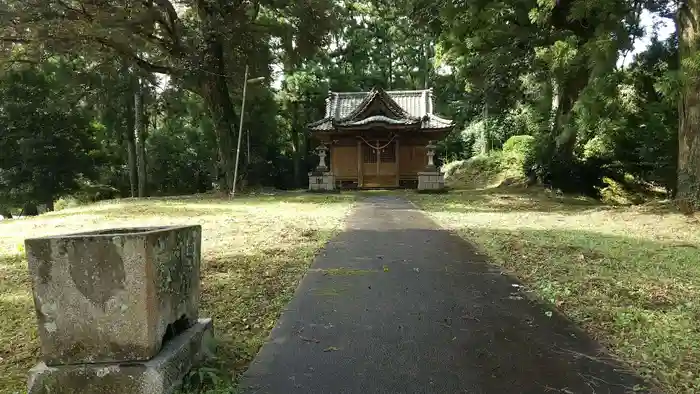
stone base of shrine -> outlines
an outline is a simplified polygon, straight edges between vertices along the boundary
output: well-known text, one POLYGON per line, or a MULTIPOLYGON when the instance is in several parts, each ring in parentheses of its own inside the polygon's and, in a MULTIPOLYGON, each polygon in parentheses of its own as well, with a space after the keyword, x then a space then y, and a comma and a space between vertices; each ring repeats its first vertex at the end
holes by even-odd
POLYGON ((143 394, 172 394, 181 383, 183 378, 196 363, 207 356, 207 344, 213 337, 212 319, 200 319, 196 324, 167 342, 156 357, 144 362, 87 364, 48 366, 42 362, 30 370, 28 394, 93 394, 116 393, 143 394))
POLYGON ((428 171, 424 172, 418 172, 418 192, 442 192, 446 191, 445 185, 444 176, 441 172, 437 171, 428 171))
POLYGON ((335 175, 331 172, 316 171, 309 173, 309 191, 314 192, 332 192, 337 191, 335 180, 335 175))

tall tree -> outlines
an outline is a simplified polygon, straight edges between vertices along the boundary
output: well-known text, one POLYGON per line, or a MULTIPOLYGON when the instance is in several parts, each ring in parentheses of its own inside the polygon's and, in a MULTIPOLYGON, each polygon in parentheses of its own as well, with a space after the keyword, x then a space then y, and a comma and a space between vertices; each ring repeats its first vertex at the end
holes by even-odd
POLYGON ((225 188, 232 190, 235 148, 232 142, 238 118, 231 95, 235 93, 230 81, 242 79, 243 64, 248 62, 256 75, 267 75, 270 58, 268 43, 275 37, 288 44, 296 56, 302 57, 314 51, 322 42, 325 33, 332 24, 332 3, 328 0, 310 0, 287 2, 252 0, 191 0, 176 3, 170 0, 153 0, 138 2, 127 0, 88 1, 65 0, 6 0, 0 13, 0 40, 11 45, 3 47, 13 52, 21 51, 26 55, 58 51, 98 52, 116 55, 148 72, 166 74, 205 100, 216 127, 220 163, 225 175, 225 188))
POLYGON ((123 138, 125 142, 127 151, 127 162, 129 174, 130 194, 132 198, 137 196, 137 186, 139 177, 137 161, 136 132, 136 116, 133 85, 133 78, 126 65, 122 67, 122 79, 127 82, 122 84, 126 88, 121 92, 124 100, 125 121, 123 129, 124 133, 123 138))
POLYGON ((679 45, 681 61, 682 82, 681 95, 679 102, 679 138, 677 194, 676 198, 681 208, 687 211, 695 211, 700 209, 700 27, 697 23, 700 19, 700 0, 684 0, 678 11, 679 45))
POLYGON ((145 141, 147 130, 148 116, 146 110, 146 106, 144 102, 145 94, 145 88, 141 79, 134 77, 134 86, 133 93, 135 118, 134 135, 136 154, 136 159, 138 171, 138 197, 146 197, 147 178, 145 141))
POLYGON ((40 68, 24 69, 3 74, 0 82, 0 135, 0 201, 12 206, 26 206, 29 213, 34 212, 37 204, 45 204, 49 210, 53 209, 55 199, 79 190, 81 181, 95 178, 97 166, 89 154, 96 147, 93 138, 95 129, 80 103, 80 94, 69 84, 63 84, 59 77, 63 65, 54 63, 40 68))
POLYGON ((306 158, 308 148, 307 124, 324 116, 325 101, 328 91, 328 85, 315 73, 304 71, 299 71, 287 76, 279 95, 280 107, 289 117, 288 125, 289 129, 293 162, 294 186, 303 185, 302 176, 303 159, 306 158))

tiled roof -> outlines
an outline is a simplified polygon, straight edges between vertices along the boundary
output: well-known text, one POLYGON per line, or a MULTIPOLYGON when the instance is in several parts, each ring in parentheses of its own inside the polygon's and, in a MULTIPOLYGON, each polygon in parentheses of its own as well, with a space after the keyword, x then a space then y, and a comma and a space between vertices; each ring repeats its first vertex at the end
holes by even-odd
POLYGON ((308 125, 313 131, 328 131, 333 130, 338 126, 361 125, 376 122, 391 124, 421 125, 422 129, 448 128, 454 126, 451 121, 433 114, 433 98, 431 89, 404 91, 386 91, 376 88, 369 92, 331 92, 326 101, 326 116, 322 119, 308 125), (390 98, 386 104, 396 108, 397 115, 402 118, 398 120, 383 116, 374 116, 364 119, 351 119, 376 96, 386 94, 390 98))

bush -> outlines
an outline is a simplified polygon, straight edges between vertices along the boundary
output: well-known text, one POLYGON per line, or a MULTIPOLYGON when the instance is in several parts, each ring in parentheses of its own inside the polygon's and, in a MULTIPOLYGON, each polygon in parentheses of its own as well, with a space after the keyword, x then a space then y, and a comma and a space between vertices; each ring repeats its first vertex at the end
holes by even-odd
POLYGON ((503 145, 502 149, 504 154, 513 154, 522 157, 527 157, 531 155, 534 151, 535 137, 528 135, 515 135, 517 136, 510 137, 503 145))
POLYGON ((535 159, 535 139, 533 136, 525 135, 518 135, 509 138, 503 145, 503 158, 502 165, 504 170, 514 172, 513 176, 525 176, 534 163, 535 159))
POLYGON ((80 200, 74 197, 63 197, 59 199, 54 203, 54 211, 60 211, 65 209, 72 208, 80 206, 87 204, 87 203, 80 200))
POLYGON ((607 204, 614 205, 627 205, 640 204, 644 202, 644 198, 630 190, 629 190, 628 186, 609 177, 603 177, 603 181, 606 186, 599 189, 601 201, 607 204))
POLYGON ((117 198, 119 197, 119 191, 115 188, 108 185, 98 184, 85 180, 80 180, 80 189, 72 195, 63 197, 54 202, 54 209, 56 211, 79 206, 85 205, 99 201, 117 198))
POLYGON ((455 161, 445 164, 442 168, 445 175, 445 180, 448 187, 460 189, 483 188, 498 186, 504 179, 502 168, 502 162, 503 154, 499 151, 495 151, 485 155, 478 155, 466 160, 455 161))

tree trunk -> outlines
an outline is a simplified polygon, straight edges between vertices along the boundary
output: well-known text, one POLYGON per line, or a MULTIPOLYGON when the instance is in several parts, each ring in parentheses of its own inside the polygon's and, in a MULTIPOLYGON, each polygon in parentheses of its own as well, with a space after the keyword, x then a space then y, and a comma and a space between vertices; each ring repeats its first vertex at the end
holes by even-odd
POLYGON ((491 145, 490 140, 489 117, 488 102, 486 102, 484 106, 483 113, 483 126, 481 138, 482 144, 481 153, 485 155, 489 153, 491 145))
POLYGON ((0 216, 2 216, 6 219, 12 219, 13 217, 13 216, 9 208, 3 207, 0 206, 0 216))
MULTIPOLYGON (((309 152, 309 139, 307 134, 303 128, 299 138, 300 144, 300 177, 298 180, 300 188, 305 184, 305 177, 307 177, 308 171, 308 167, 307 160, 309 152)), ((327 166, 330 166, 330 161, 327 161, 327 166)))
POLYGON ((422 51, 424 63, 423 84, 423 89, 428 89, 429 85, 430 66, 429 59, 429 53, 430 47, 424 43, 422 45, 423 50, 422 51))
POLYGON ((293 160, 293 188, 298 188, 301 184, 301 149, 300 136, 297 128, 293 125, 292 132, 292 138, 293 160))
POLYGON ((39 214, 37 205, 35 203, 31 202, 26 202, 23 206, 22 212, 22 216, 26 217, 29 216, 36 216, 39 214))
MULTIPOLYGON (((132 198, 136 196, 137 181, 138 177, 137 168, 137 162, 135 140, 135 128, 134 93, 133 86, 130 84, 124 95, 125 101, 125 126, 124 130, 127 149, 127 161, 129 174, 130 190, 130 194, 132 198)), ((129 78, 128 69, 125 72, 127 78, 129 78)))
POLYGON ((554 110, 554 120, 552 126, 552 136, 556 144, 556 154, 559 159, 565 162, 570 162, 573 158, 574 151, 577 140, 577 132, 575 128, 570 125, 570 122, 574 107, 581 93, 586 86, 588 82, 590 72, 587 67, 579 67, 579 69, 574 71, 573 75, 563 81, 559 79, 555 80, 553 104, 557 104, 554 110))
POLYGON ((234 106, 229 93, 224 47, 220 35, 212 34, 208 39, 208 52, 206 68, 207 72, 203 77, 201 84, 202 95, 206 103, 212 119, 215 125, 215 132, 218 144, 219 166, 224 175, 222 189, 229 193, 233 192, 234 182, 235 160, 236 147, 233 142, 234 131, 238 120, 234 110, 234 106))
POLYGON ((698 73, 692 68, 683 66, 685 62, 697 62, 694 58, 698 55, 700 32, 695 24, 700 16, 700 0, 686 0, 680 7, 678 16, 680 63, 680 67, 683 77, 683 83, 679 105, 679 141, 676 201, 680 209, 686 212, 694 212, 700 209, 700 82, 698 73))
POLYGON ((389 90, 393 89, 394 82, 393 73, 394 75, 393 64, 393 50, 392 45, 388 45, 388 68, 389 66, 388 75, 388 88, 389 90))
POLYGON ((561 95, 560 86, 559 82, 555 76, 550 79, 551 85, 552 97, 549 118, 549 126, 551 135, 556 135, 557 131, 557 124, 561 108, 560 103, 561 99, 560 96, 561 95))
POLYGON ((144 102, 144 96, 143 87, 140 78, 136 78, 135 82, 134 97, 135 125, 134 129, 135 133, 135 138, 136 158, 138 173, 138 196, 141 198, 146 197, 146 186, 147 182, 145 154, 146 118, 144 102))
POLYGON ((52 197, 48 198, 45 204, 46 206, 47 212, 52 212, 55 210, 55 206, 54 199, 55 198, 52 197))
POLYGON ((224 178, 221 188, 229 194, 233 189, 235 168, 234 167, 235 147, 233 144, 233 131, 235 127, 236 118, 232 103, 228 93, 228 88, 225 77, 214 77, 212 81, 207 81, 206 94, 205 99, 212 118, 215 124, 215 131, 218 143, 219 167, 223 173, 224 178))

